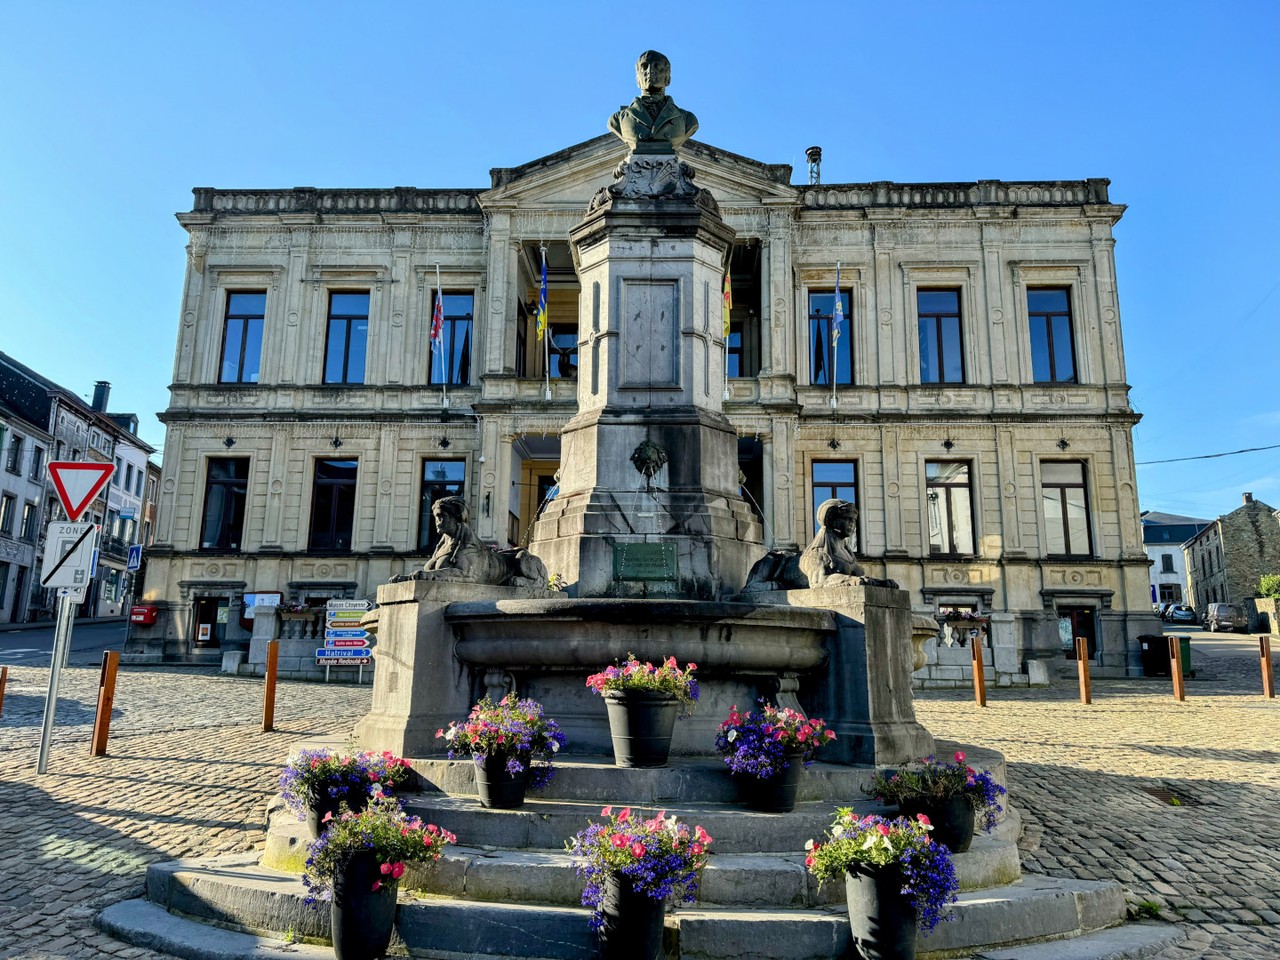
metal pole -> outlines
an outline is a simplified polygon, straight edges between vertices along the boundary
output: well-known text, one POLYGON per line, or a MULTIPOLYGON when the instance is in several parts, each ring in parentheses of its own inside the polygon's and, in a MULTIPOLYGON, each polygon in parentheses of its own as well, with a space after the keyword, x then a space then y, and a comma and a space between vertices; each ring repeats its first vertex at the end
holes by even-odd
POLYGON ((69 648, 73 607, 69 590, 59 597, 58 615, 51 660, 51 667, 38 756, 37 773, 43 775, 47 769, 47 760, 58 696, 58 687, 62 665, 64 647, 69 648))
MULTIPOLYGON (((544 399, 548 401, 552 399, 549 370, 550 364, 549 342, 551 336, 549 326, 549 307, 544 304, 543 299, 545 292, 545 286, 540 288, 539 301, 539 313, 545 308, 548 314, 544 329, 541 331, 544 344, 544 399)), ((546 261, 547 247, 543 242, 540 247, 541 252, 542 278, 545 283, 546 269, 546 261)))
POLYGON ((440 337, 438 341, 442 375, 441 380, 441 388, 442 408, 448 408, 449 404, 447 392, 447 380, 450 370, 449 366, 446 361, 445 336, 443 328, 443 294, 441 282, 440 267, 439 261, 435 262, 437 278, 437 297, 442 319, 442 327, 440 337))

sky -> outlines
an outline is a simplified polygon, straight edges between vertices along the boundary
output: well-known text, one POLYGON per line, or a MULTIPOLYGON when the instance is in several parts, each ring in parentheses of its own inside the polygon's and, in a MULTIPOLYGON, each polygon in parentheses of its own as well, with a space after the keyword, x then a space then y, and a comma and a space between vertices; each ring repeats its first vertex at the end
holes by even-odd
POLYGON ((606 117, 634 95, 634 59, 645 48, 659 49, 673 60, 672 96, 700 118, 699 140, 764 162, 792 164, 796 184, 806 180, 805 147, 823 146, 822 182, 1111 179, 1111 201, 1129 206, 1115 230, 1119 293, 1132 405, 1144 416, 1134 433, 1141 508, 1211 518, 1235 509, 1244 491, 1280 509, 1280 448, 1178 463, 1148 463, 1280 444, 1280 0, 1205 2, 865 2, 614 4, 564 2, 502 3, 84 2, 0 0, 0 349, 87 398, 98 379, 112 382, 111 410, 139 414, 141 438, 161 449, 181 294, 187 237, 172 215, 190 208, 192 187, 487 187, 489 168, 515 166, 601 134, 606 117))

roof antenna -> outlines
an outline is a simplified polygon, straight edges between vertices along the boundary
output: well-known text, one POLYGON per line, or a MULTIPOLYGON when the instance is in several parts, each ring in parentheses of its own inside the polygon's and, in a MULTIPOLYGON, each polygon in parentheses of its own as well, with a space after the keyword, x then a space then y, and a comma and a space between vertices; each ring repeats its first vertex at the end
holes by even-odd
POLYGON ((814 145, 808 148, 805 151, 809 167, 809 185, 818 185, 821 183, 820 172, 820 168, 822 156, 822 147, 814 145))

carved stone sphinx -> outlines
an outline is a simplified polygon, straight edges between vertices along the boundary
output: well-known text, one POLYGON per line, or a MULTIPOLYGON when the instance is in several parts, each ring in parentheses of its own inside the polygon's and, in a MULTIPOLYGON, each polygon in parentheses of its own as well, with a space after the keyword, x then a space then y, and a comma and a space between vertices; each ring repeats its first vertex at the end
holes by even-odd
POLYGON ((849 541, 856 527, 858 512, 854 504, 838 499, 829 499, 818 506, 817 515, 820 530, 802 554, 795 551, 771 551, 753 566, 743 593, 852 584, 898 588, 895 581, 867 576, 857 561, 849 541))
POLYGON ((393 577, 391 582, 410 580, 433 580, 465 582, 546 589, 548 584, 548 572, 542 561, 535 555, 523 549, 495 551, 479 541, 469 525, 469 510, 462 497, 447 497, 435 502, 432 508, 432 515, 442 539, 422 569, 411 574, 393 577))

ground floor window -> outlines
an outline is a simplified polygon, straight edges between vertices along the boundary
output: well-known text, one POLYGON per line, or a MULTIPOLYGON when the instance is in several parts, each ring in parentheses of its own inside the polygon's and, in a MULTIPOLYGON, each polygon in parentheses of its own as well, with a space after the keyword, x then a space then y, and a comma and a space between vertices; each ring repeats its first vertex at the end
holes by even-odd
POLYGON ((309 549, 316 551, 349 551, 351 547, 355 508, 358 463, 357 459, 341 460, 320 459, 316 461, 313 483, 309 549))
POLYGON ((1159 593, 1158 598, 1160 602, 1167 602, 1180 603, 1182 600, 1182 593, 1180 585, 1176 584, 1159 584, 1158 589, 1159 593))
POLYGON ((439 500, 453 496, 464 496, 465 488, 466 462, 462 460, 424 460, 420 497, 418 548, 425 552, 432 552, 440 539, 432 518, 432 505, 439 500))
POLYGON ((1089 660, 1098 661, 1098 644, 1095 607, 1073 607, 1059 606, 1058 610, 1059 622, 1059 634, 1065 657, 1070 660, 1076 659, 1075 638, 1083 637, 1087 640, 1089 660))

